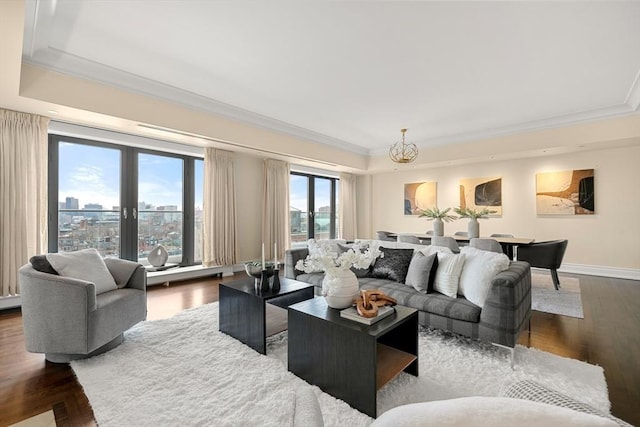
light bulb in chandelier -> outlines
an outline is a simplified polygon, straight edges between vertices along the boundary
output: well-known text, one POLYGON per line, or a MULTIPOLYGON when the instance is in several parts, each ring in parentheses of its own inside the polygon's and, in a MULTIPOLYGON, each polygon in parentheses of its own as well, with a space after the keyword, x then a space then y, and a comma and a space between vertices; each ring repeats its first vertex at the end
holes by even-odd
POLYGON ((408 163, 413 162, 417 158, 418 154, 418 149, 416 145, 412 143, 405 143, 405 134, 408 129, 401 129, 402 136, 402 140, 392 145, 389 151, 389 155, 392 161, 399 163, 408 163))

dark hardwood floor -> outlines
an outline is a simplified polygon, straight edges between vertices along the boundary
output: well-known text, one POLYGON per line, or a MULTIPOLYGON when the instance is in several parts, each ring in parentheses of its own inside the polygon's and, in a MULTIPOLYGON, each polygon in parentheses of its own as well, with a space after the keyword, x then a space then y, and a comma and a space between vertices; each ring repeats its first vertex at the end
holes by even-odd
MULTIPOLYGON (((636 281, 577 275, 569 275, 580 279, 585 319, 580 319, 537 312, 532 315, 531 334, 523 334, 519 343, 559 355, 584 361, 604 367, 613 415, 640 427, 640 363, 640 283, 636 281)), ((95 425, 91 408, 82 390, 69 366, 45 362, 43 355, 27 353, 25 349, 20 310, 0 310, 0 426, 7 426, 53 408, 58 426, 76 426, 95 425)), ((148 289, 148 320, 169 317, 184 309, 218 300, 218 283, 245 277, 243 272, 234 277, 184 281, 166 286, 153 286, 148 289)))

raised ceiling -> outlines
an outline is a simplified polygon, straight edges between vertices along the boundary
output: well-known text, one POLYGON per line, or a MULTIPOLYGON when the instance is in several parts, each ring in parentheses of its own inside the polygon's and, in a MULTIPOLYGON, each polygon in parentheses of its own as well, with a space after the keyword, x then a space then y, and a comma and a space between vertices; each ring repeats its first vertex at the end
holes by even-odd
POLYGON ((27 0, 23 60, 28 63, 170 101, 322 143, 336 145, 364 155, 383 154, 400 136, 400 128, 409 128, 406 139, 424 147, 637 113, 640 100, 640 1, 519 2, 343 1, 250 1, 139 0, 129 1, 27 0))

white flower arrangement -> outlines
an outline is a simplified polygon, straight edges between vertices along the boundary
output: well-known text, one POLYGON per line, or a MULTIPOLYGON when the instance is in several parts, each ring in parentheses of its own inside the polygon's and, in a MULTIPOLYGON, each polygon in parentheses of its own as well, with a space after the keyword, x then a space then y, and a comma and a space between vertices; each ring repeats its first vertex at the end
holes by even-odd
POLYGON ((295 268, 306 273, 322 271, 329 275, 333 274, 338 270, 347 270, 353 267, 360 269, 365 269, 369 267, 377 257, 382 257, 383 254, 378 247, 364 247, 356 243, 348 250, 337 257, 331 253, 327 246, 321 246, 314 252, 309 254, 304 260, 300 260, 296 263, 295 268))

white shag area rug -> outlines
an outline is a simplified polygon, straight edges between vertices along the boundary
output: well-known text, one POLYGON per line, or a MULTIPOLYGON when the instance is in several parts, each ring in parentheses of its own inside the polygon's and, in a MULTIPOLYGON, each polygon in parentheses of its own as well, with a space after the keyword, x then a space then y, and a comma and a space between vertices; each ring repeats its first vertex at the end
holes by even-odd
POLYGON ((568 277, 560 277, 560 289, 556 290, 550 273, 544 274, 532 273, 532 309, 534 310, 578 318, 584 318, 584 315, 582 306, 579 279, 568 277))
MULTIPOLYGON (((286 370, 287 334, 283 332, 269 339, 267 356, 263 356, 236 340, 218 331, 218 303, 213 303, 182 312, 170 319, 142 322, 127 332, 123 344, 108 353, 88 359, 71 362, 72 367, 89 400, 98 423, 101 427, 214 425, 219 426, 274 426, 291 425, 295 389, 311 386, 286 370)), ((516 368, 511 371, 508 350, 439 331, 421 330, 419 340, 419 378, 402 373, 378 392, 378 414, 401 404, 466 396, 498 396, 502 390, 518 380, 532 379, 608 413, 610 404, 602 368, 522 346, 516 348, 516 368)), ((367 426, 373 420, 313 386, 319 400, 326 426, 367 426)))

